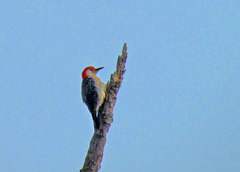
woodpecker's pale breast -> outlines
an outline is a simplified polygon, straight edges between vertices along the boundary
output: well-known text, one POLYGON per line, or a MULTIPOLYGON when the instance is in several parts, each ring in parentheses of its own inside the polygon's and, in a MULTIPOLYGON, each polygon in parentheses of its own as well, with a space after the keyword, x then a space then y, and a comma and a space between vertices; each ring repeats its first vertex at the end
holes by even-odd
POLYGON ((96 108, 97 110, 98 111, 100 107, 103 103, 105 97, 106 87, 104 83, 97 77, 95 78, 95 82, 96 80, 95 85, 97 89, 98 97, 98 103, 96 108))

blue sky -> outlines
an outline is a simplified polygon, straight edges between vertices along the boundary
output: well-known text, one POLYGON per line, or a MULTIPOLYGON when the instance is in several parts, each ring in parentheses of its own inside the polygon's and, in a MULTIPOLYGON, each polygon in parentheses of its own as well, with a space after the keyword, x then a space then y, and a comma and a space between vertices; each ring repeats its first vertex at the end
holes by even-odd
POLYGON ((176 171, 183 172, 236 172, 240 171, 240 88, 240 51, 239 47, 240 37, 240 1, 231 0, 193 1, 141 1, 39 1, 9 1, 1 0, 0 5, 0 95, 0 155, 0 172, 18 171, 25 172, 51 172, 55 171, 62 172, 78 171, 82 166, 93 132, 93 127, 90 114, 81 99, 80 90, 81 79, 80 74, 84 67, 91 65, 98 67, 105 66, 104 70, 99 73, 99 77, 106 83, 115 68, 117 57, 121 52, 123 43, 127 41, 128 51, 127 70, 119 93, 114 111, 114 121, 108 133, 101 170, 103 172, 113 172, 132 171, 143 172, 147 171, 156 172, 160 171, 169 172, 176 171))

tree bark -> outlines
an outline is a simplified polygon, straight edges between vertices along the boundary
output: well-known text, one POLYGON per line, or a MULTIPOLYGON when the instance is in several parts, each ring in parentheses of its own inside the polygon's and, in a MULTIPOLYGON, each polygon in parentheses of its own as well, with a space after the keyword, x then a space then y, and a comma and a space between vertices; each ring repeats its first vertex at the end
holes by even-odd
POLYGON ((122 55, 119 55, 118 58, 116 67, 116 71, 112 74, 111 73, 110 82, 107 83, 106 88, 106 96, 105 100, 98 113, 98 115, 100 119, 100 125, 98 130, 95 130, 92 138, 90 142, 90 144, 85 160, 83 167, 80 171, 81 172, 96 172, 99 170, 103 155, 104 146, 106 141, 106 135, 108 131, 113 120, 113 110, 116 100, 117 94, 121 85, 121 83, 123 79, 123 75, 125 71, 125 65, 127 57, 127 47, 126 43, 124 43, 122 51, 122 55))

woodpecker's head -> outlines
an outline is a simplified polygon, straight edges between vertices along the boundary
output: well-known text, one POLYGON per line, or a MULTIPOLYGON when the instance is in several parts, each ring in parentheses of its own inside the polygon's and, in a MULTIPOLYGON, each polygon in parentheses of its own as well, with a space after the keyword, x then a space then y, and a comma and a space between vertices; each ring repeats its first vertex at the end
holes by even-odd
POLYGON ((94 68, 93 66, 89 66, 85 68, 84 69, 82 72, 82 78, 94 76, 96 76, 97 72, 105 67, 94 68))

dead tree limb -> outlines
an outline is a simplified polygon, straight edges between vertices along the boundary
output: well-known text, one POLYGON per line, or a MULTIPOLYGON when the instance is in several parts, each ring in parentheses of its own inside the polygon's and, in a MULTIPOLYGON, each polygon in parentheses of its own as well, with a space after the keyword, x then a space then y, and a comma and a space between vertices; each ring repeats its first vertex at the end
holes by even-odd
POLYGON ((106 140, 106 135, 108 131, 113 120, 113 109, 115 104, 118 91, 121 85, 121 83, 123 79, 123 75, 125 71, 125 65, 127 57, 127 47, 126 43, 124 43, 122 51, 122 55, 119 55, 118 58, 116 67, 116 71, 112 74, 111 73, 110 82, 107 83, 106 88, 106 95, 105 101, 99 111, 100 123, 99 129, 95 131, 93 136, 90 142, 90 146, 87 153, 83 167, 80 171, 81 172, 96 172, 99 170, 102 159, 104 147, 106 140))

